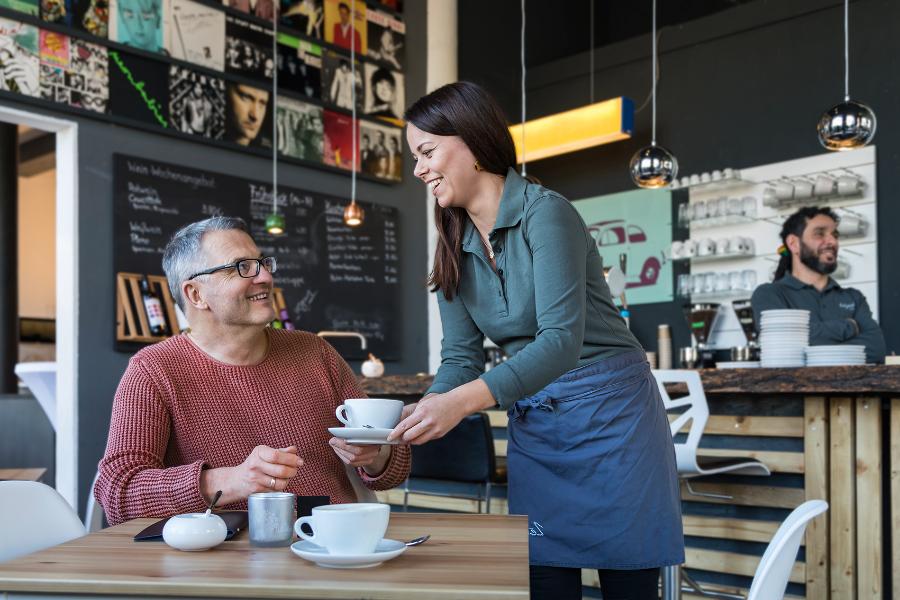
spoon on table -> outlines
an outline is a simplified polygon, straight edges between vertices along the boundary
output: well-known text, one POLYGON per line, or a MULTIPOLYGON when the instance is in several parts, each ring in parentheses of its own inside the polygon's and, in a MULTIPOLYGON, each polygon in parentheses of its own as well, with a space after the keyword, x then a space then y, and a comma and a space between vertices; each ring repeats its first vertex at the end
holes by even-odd
POLYGON ((405 546, 416 546, 424 543, 430 539, 430 534, 415 538, 411 540, 404 542, 405 546))
POLYGON ((218 490, 214 496, 207 509, 204 516, 206 517, 210 516, 212 510, 220 498, 222 494, 222 490, 218 490))

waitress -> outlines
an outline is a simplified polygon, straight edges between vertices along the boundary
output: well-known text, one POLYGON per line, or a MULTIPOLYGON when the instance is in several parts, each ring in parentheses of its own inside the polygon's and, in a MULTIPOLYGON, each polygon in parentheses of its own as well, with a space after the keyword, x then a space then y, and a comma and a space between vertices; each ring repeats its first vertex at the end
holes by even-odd
POLYGON ((427 184, 435 197, 434 213, 439 239, 429 285, 437 292, 443 328, 442 361, 432 386, 417 404, 409 406, 391 438, 418 445, 442 436, 468 415, 497 405, 509 411, 508 475, 510 512, 529 516, 531 580, 532 598, 581 598, 581 568, 597 569, 605 599, 657 599, 659 567, 683 563, 684 549, 674 448, 665 410, 642 348, 617 313, 603 276, 601 259, 581 217, 564 197, 520 176, 514 168, 517 155, 502 111, 492 97, 474 83, 458 82, 440 88, 418 100, 406 113, 407 139, 415 161, 414 174, 427 184), (510 360, 484 373, 483 336, 503 347, 510 360))

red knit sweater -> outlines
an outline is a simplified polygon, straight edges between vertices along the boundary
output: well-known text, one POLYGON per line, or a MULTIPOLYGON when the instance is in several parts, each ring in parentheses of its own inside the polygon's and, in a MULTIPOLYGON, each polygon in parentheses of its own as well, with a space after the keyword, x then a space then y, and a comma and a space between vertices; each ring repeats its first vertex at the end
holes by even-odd
MULTIPOLYGON (((296 445, 305 463, 286 490, 301 495, 326 495, 336 504, 357 500, 343 464, 330 447, 327 428, 341 425, 335 416, 336 407, 347 398, 364 397, 350 368, 326 341, 308 332, 269 330, 270 346, 266 358, 255 366, 233 366, 214 360, 182 334, 141 350, 132 358, 115 394, 106 452, 99 465, 100 474, 94 493, 112 525, 138 517, 160 517, 205 509, 199 486, 201 469, 240 465, 255 446, 263 444, 276 448, 296 445)), ((409 447, 396 445, 384 474, 372 479, 359 470, 368 488, 387 490, 402 483, 410 469, 409 447)), ((245 501, 220 508, 247 509, 245 501)))

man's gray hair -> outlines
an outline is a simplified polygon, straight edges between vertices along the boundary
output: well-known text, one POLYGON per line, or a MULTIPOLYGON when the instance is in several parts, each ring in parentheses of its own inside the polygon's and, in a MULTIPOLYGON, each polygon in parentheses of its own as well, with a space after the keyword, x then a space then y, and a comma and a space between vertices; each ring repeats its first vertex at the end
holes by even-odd
POLYGON ((239 230, 249 234, 246 222, 242 218, 220 216, 216 216, 189 224, 183 227, 174 234, 166 246, 163 257, 162 264, 172 297, 181 309, 185 310, 185 301, 180 290, 183 282, 197 272, 214 265, 201 264, 205 257, 201 251, 202 238, 207 232, 218 231, 239 230))

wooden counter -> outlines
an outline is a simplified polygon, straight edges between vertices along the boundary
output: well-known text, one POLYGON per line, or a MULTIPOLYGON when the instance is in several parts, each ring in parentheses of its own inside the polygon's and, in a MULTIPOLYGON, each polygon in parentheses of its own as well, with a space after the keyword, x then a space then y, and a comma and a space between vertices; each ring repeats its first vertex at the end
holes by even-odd
POLYGON ((353 569, 323 569, 294 555, 289 548, 258 548, 250 546, 246 531, 210 551, 185 553, 171 548, 162 542, 134 542, 131 537, 155 519, 139 519, 89 535, 43 551, 0 564, 0 598, 77 597, 83 600, 138 596, 160 598, 256 598, 279 599, 297 598, 438 599, 479 598, 528 599, 529 590, 528 567, 528 534, 526 518, 512 516, 393 513, 386 537, 405 541, 429 532, 432 538, 424 544, 407 549, 402 555, 375 568, 353 569))
MULTIPOLYGON (((808 527, 805 544, 790 578, 788 597, 837 600, 878 599, 888 597, 885 587, 893 587, 893 597, 900 599, 900 368, 893 366, 859 366, 853 367, 778 369, 709 369, 699 371, 711 411, 698 452, 702 455, 725 457, 747 456, 761 460, 772 470, 772 477, 724 476, 695 479, 691 485, 698 491, 731 495, 730 501, 694 496, 682 485, 687 567, 695 577, 715 589, 746 592, 762 553, 787 513, 807 499, 827 499, 831 509, 808 527)), ((418 399, 432 382, 431 376, 392 376, 361 382, 368 395, 418 399)), ((454 498, 440 499, 410 494, 410 505, 457 511, 475 510, 473 502, 454 498)), ((495 433, 497 455, 506 456, 506 413, 488 410, 495 433)), ((491 512, 507 511, 504 488, 497 486, 491 512)), ((402 492, 381 492, 381 499, 402 504, 402 492)), ((585 570, 583 578, 586 585, 596 585, 596 574, 585 570)))

